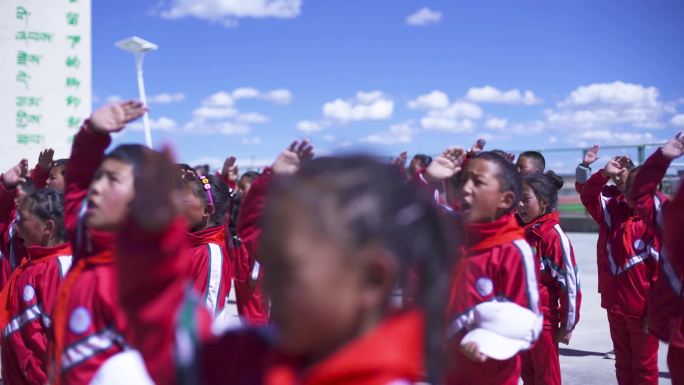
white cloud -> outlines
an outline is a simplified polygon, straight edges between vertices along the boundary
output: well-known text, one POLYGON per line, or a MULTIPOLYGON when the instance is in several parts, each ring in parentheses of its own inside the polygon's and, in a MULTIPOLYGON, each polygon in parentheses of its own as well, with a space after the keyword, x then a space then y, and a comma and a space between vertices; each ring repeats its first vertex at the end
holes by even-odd
POLYGON ((642 144, 656 140, 654 135, 649 132, 620 132, 609 130, 593 130, 573 134, 571 140, 578 142, 584 142, 588 141, 595 142, 600 141, 615 144, 642 144))
POLYGON ((258 124, 267 122, 269 119, 265 116, 258 113, 253 112, 249 113, 241 114, 236 117, 236 121, 238 122, 258 124))
POLYGON ((422 26, 434 23, 438 23, 442 18, 442 13, 438 11, 433 11, 426 7, 421 8, 421 9, 410 15, 406 19, 406 24, 413 26, 422 26))
POLYGON ((487 128, 494 129, 502 129, 506 127, 508 123, 507 119, 501 118, 490 118, 486 121, 485 125, 487 128))
POLYGON ((282 105, 289 104, 292 98, 292 94, 289 90, 285 89, 278 89, 267 92, 262 96, 265 100, 273 102, 273 103, 282 105))
POLYGON ((207 98, 202 101, 202 105, 206 106, 215 107, 219 107, 234 106, 235 101, 231 93, 221 91, 211 95, 207 98))
POLYGON ((172 103, 179 102, 185 99, 185 95, 182 93, 163 93, 155 95, 149 96, 147 99, 148 104, 167 104, 172 103))
POLYGON ((237 109, 230 107, 213 107, 203 106, 198 108, 193 111, 193 117, 200 120, 217 119, 224 119, 233 117, 237 115, 238 113, 237 109))
POLYGON ((483 87, 474 87, 469 89, 466 94, 466 99, 476 102, 487 103, 515 104, 528 105, 540 104, 541 100, 535 96, 533 92, 529 90, 522 91, 518 89, 514 89, 503 91, 491 86, 487 85, 483 87))
POLYGON ((238 19, 243 18, 274 18, 289 19, 297 17, 301 12, 302 0, 171 0, 164 3, 164 8, 161 13, 161 17, 169 19, 175 19, 191 17, 220 23, 227 27, 234 27, 238 25, 238 19))
POLYGON ((548 138, 548 142, 552 144, 554 144, 558 142, 559 140, 560 139, 556 136, 549 136, 548 138))
POLYGON ((413 130, 411 122, 402 123, 391 125, 388 131, 372 134, 361 139, 360 142, 365 143, 369 143, 385 145, 390 145, 400 143, 406 144, 412 142, 414 128, 413 130))
POLYGON ((261 138, 257 136, 253 136, 253 137, 244 138, 242 139, 242 143, 246 145, 260 145, 262 142, 261 138))
POLYGON ((336 137, 332 135, 328 134, 327 134, 322 137, 322 139, 323 141, 328 142, 332 142, 336 141, 336 137))
POLYGON ((680 114, 673 116, 670 121, 670 123, 674 126, 680 127, 684 127, 684 114, 680 114))
POLYGON ((238 88, 233 91, 232 93, 232 97, 237 100, 238 99, 255 98, 259 97, 260 93, 258 90, 250 87, 241 87, 243 88, 238 88))
POLYGON ((121 96, 119 95, 111 95, 106 97, 106 103, 114 103, 119 102, 123 100, 121 96))
MULTIPOLYGON (((173 119, 166 117, 162 116, 156 119, 150 119, 150 127, 152 130, 165 131, 171 131, 177 128, 177 123, 173 119)), ((138 131, 144 129, 143 122, 144 121, 140 120, 127 125, 129 129, 138 131)))
POLYGON ((369 120, 383 120, 391 118, 394 108, 394 102, 379 91, 364 92, 360 91, 353 100, 349 100, 337 99, 333 101, 325 103, 322 108, 324 117, 342 122, 369 120))
POLYGON ((422 127, 428 130, 434 130, 458 133, 468 133, 473 132, 474 124, 471 119, 452 119, 443 117, 429 116, 421 118, 420 123, 422 127))
POLYGON ((320 131, 328 127, 330 123, 327 121, 317 121, 303 120, 298 122, 296 126, 298 130, 307 133, 311 133, 315 132, 320 131))
POLYGON ((449 99, 446 93, 439 90, 434 90, 428 94, 420 95, 415 99, 408 102, 408 109, 441 109, 446 108, 449 104, 449 99))
POLYGON ((207 122, 199 121, 190 121, 185 126, 185 130, 190 132, 206 134, 221 134, 229 136, 236 135, 245 135, 251 132, 251 128, 249 125, 232 121, 207 122))
POLYGON ((618 126, 623 127, 630 126, 638 128, 659 128, 663 126, 661 119, 665 108, 659 97, 659 91, 654 87, 647 87, 640 85, 618 81, 611 83, 598 83, 579 87, 571 92, 566 99, 557 104, 557 108, 545 111, 546 117, 550 126, 557 129, 593 130, 602 129, 618 126))

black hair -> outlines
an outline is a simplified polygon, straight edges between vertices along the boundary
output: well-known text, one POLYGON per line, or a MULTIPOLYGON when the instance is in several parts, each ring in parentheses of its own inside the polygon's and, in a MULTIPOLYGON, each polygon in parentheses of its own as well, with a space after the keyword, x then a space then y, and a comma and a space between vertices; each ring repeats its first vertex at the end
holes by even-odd
POLYGON ((259 173, 255 171, 247 171, 241 175, 239 179, 241 180, 243 178, 248 178, 252 183, 259 175, 259 173))
POLYGON ((177 163, 177 166, 184 172, 189 171, 193 173, 195 173, 195 170, 187 164, 183 163, 177 163))
POLYGON ((628 167, 629 171, 627 176, 625 180, 625 187, 623 192, 624 196, 631 195, 631 191, 633 183, 634 178, 635 178, 637 173, 642 169, 642 165, 634 167, 634 165, 632 162, 632 168, 628 167))
POLYGON ((205 175, 204 177, 208 179, 210 187, 209 191, 205 189, 203 184, 198 177, 183 178, 184 185, 191 186, 194 195, 203 201, 206 206, 210 203, 207 193, 211 194, 211 198, 213 203, 214 211, 211 219, 215 225, 219 225, 223 224, 226 211, 231 197, 230 190, 226 183, 218 177, 211 175, 205 175))
POLYGON ((149 153, 154 151, 145 146, 137 144, 124 144, 116 147, 110 152, 106 154, 103 160, 112 159, 131 165, 133 168, 134 177, 138 175, 138 172, 144 163, 149 153))
POLYGON ((51 169, 57 168, 61 168, 61 172, 60 172, 64 177, 65 175, 66 167, 69 159, 65 158, 63 158, 54 161, 51 166, 51 169))
POLYGON ((303 214, 312 220, 311 227, 323 237, 330 238, 344 249, 344 255, 352 255, 365 247, 377 245, 390 252, 396 257, 400 266, 400 277, 397 283, 404 293, 415 293, 416 303, 426 315, 425 330, 425 365, 431 383, 441 383, 444 335, 444 319, 449 266, 454 262, 454 244, 459 234, 449 230, 431 197, 412 184, 405 183, 392 166, 383 164, 364 156, 318 158, 305 163, 295 175, 277 178, 271 187, 264 217, 264 225, 260 248, 276 254, 279 250, 283 229, 278 227, 276 218, 283 215, 282 208, 293 204, 310 212, 303 214), (419 279, 417 283, 409 278, 411 272, 417 272, 419 279))
POLYGON ((534 167, 541 172, 544 172, 545 168, 545 158, 540 152, 536 151, 526 151, 521 153, 518 157, 519 160, 524 157, 530 159, 532 162, 534 167))
POLYGON ((26 195, 30 194, 36 190, 36 186, 33 180, 29 177, 24 177, 25 181, 18 184, 18 185, 21 189, 26 195))
POLYGON ((210 168, 208 164, 202 164, 204 165, 199 165, 195 166, 195 170, 199 168, 200 168, 206 171, 204 173, 205 175, 210 173, 210 168))
POLYGON ((424 154, 416 154, 415 156, 414 154, 414 159, 418 159, 421 163, 421 167, 428 167, 432 161, 432 157, 429 156, 424 154))
POLYGON ((43 221, 54 220, 56 227, 55 238, 59 244, 67 241, 67 235, 64 223, 64 198, 63 194, 53 189, 47 188, 35 190, 29 194, 24 202, 29 212, 43 221))
POLYGON ((556 210, 558 206, 558 192, 562 187, 564 183, 563 179, 553 171, 550 170, 545 173, 537 172, 526 175, 523 179, 523 183, 528 186, 533 190, 539 201, 543 202, 546 206, 545 214, 556 210))
POLYGON ((514 200, 510 208, 509 208, 503 213, 508 213, 518 206, 522 192, 522 179, 515 165, 507 160, 507 159, 494 150, 492 151, 483 151, 476 155, 473 159, 480 159, 491 162, 496 164, 498 168, 497 179, 499 182, 500 188, 500 192, 505 192, 510 191, 514 193, 514 200))

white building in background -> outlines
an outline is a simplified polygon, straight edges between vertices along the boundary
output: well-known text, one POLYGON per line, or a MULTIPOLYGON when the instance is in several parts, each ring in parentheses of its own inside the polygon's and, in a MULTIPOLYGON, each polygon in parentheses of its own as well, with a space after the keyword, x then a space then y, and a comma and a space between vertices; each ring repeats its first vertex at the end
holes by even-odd
POLYGON ((40 150, 48 147, 55 148, 55 158, 68 157, 73 136, 78 130, 83 119, 89 115, 91 108, 91 73, 92 69, 91 48, 91 0, 1 0, 0 8, 0 170, 5 170, 23 158, 28 158, 32 168, 40 150))

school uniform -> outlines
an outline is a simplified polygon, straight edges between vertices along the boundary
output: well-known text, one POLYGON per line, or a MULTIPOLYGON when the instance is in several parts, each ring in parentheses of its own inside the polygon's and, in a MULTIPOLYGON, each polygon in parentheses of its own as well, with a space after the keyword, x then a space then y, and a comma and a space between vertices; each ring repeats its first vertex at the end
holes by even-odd
POLYGON ((684 202, 684 188, 680 187, 676 197, 671 201, 657 190, 671 162, 659 149, 648 158, 633 181, 632 197, 635 201, 637 211, 652 231, 664 244, 659 261, 659 278, 652 290, 648 299, 648 321, 649 331, 665 342, 669 342, 668 364, 674 383, 684 384, 684 368, 681 364, 684 360, 684 300, 682 292, 682 283, 684 279, 684 242, 681 236, 681 227, 684 222, 683 206, 684 202), (676 358, 670 363, 672 357, 676 358))
POLYGON ((577 267, 572 246, 568 238, 560 227, 558 211, 554 211, 539 217, 525 226, 525 238, 530 245, 535 257, 535 263, 540 269, 540 279, 539 283, 540 303, 544 319, 542 334, 536 344, 529 350, 522 353, 522 376, 524 384, 561 384, 561 376, 559 359, 558 344, 555 340, 556 333, 560 329, 572 331, 578 323, 580 316, 581 293, 577 267))
POLYGON ((51 384, 88 384, 100 366, 109 358, 125 349, 127 345, 125 341, 126 319, 118 301, 118 274, 115 263, 114 234, 85 228, 84 217, 87 206, 86 199, 87 191, 95 173, 103 159, 104 152, 112 140, 108 135, 95 134, 84 127, 75 137, 71 155, 67 167, 65 198, 65 224, 73 250, 74 258, 72 268, 63 280, 59 290, 53 314, 53 332, 49 357, 48 374, 51 384))
POLYGON ((14 271, 6 287, 0 294, 0 329, 2 333, 2 373, 4 381, 9 384, 43 385, 48 381, 46 373, 48 346, 48 331, 51 327, 52 321, 51 316, 59 285, 71 265, 71 246, 66 243, 52 247, 33 246, 28 248, 28 259, 14 271))
POLYGON ((207 308, 214 317, 218 316, 225 307, 231 287, 232 271, 231 263, 225 248, 225 225, 213 227, 192 233, 187 233, 189 246, 185 251, 185 258, 188 262, 189 272, 194 288, 207 308))
POLYGON ((598 273, 601 292, 601 306, 607 310, 610 329, 616 356, 616 376, 619 384, 646 383, 656 384, 658 380, 657 358, 658 344, 656 337, 642 330, 642 322, 646 315, 648 294, 657 280, 657 260, 659 256, 659 244, 654 234, 650 231, 646 222, 632 209, 628 206, 623 195, 605 196, 602 192, 609 179, 598 172, 591 176, 581 190, 580 199, 587 210, 599 225, 600 231, 605 238, 605 248, 599 249, 597 255, 600 269, 598 273))
POLYGON ((542 327, 536 266, 533 253, 529 245, 525 240, 523 229, 519 227, 512 214, 507 214, 492 222, 465 224, 465 232, 466 246, 462 257, 457 261, 452 274, 447 312, 449 325, 447 329, 448 340, 447 344, 451 353, 447 363, 447 384, 483 384, 512 385, 517 384, 520 376, 520 360, 518 354, 504 360, 488 359, 483 363, 473 362, 460 351, 460 343, 469 332, 478 326, 473 323, 478 306, 495 302, 507 302, 514 303, 534 314, 537 323, 525 325, 533 343, 538 337, 542 327))

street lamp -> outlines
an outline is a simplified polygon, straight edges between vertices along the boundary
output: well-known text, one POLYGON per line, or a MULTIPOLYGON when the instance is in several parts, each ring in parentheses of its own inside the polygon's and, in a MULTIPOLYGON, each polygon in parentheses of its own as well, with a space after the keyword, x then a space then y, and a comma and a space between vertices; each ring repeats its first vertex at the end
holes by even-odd
MULTIPOLYGON (((143 57, 146 52, 156 50, 158 46, 150 42, 136 36, 134 36, 115 43, 116 47, 130 52, 134 54, 136 64, 137 76, 137 80, 140 99, 143 104, 147 106, 143 75, 143 57)), ((148 113, 146 112, 143 116, 143 123, 146 143, 148 147, 152 148, 152 140, 150 124, 148 113)))

